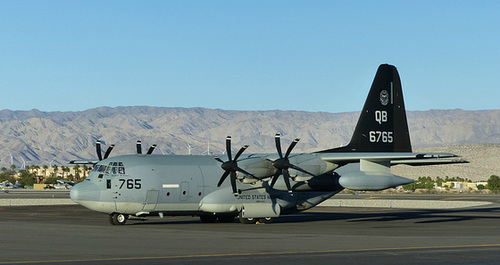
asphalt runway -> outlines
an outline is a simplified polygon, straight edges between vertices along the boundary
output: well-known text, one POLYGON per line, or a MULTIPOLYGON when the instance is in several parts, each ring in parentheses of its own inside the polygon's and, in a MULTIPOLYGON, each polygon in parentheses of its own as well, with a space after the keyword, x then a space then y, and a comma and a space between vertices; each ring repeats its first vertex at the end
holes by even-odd
POLYGON ((22 198, 27 199, 31 198, 35 199, 58 198, 69 198, 69 190, 37 190, 17 189, 9 189, 0 191, 0 199, 13 199, 22 198))
POLYGON ((442 264, 497 264, 500 257, 500 204, 496 204, 486 207, 446 210, 414 210, 410 209, 317 207, 308 212, 277 218, 273 224, 244 225, 237 222, 208 224, 202 223, 195 217, 152 217, 147 221, 129 220, 125 226, 112 226, 108 223, 107 215, 91 211, 79 206, 0 207, 0 264, 236 264, 442 264))

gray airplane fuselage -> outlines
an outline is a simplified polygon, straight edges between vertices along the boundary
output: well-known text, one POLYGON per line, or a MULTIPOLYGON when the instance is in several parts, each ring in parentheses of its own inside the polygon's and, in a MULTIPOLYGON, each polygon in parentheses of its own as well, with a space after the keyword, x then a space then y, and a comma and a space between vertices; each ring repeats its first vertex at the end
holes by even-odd
POLYGON ((274 188, 270 188, 267 181, 257 181, 253 184, 239 183, 240 192, 236 197, 232 194, 229 182, 225 182, 221 187, 217 187, 217 183, 223 172, 219 163, 211 156, 147 155, 138 154, 118 156, 100 161, 84 182, 77 185, 70 191, 71 198, 87 208, 104 213, 121 213, 135 215, 149 215, 155 213, 159 213, 167 215, 182 215, 191 214, 195 215, 217 213, 238 213, 244 208, 248 216, 271 217, 308 209, 329 198, 343 189, 337 183, 333 174, 317 179, 323 179, 318 187, 322 187, 320 191, 316 191, 308 185, 294 182, 294 187, 302 191, 289 193, 282 181, 278 181, 274 188))

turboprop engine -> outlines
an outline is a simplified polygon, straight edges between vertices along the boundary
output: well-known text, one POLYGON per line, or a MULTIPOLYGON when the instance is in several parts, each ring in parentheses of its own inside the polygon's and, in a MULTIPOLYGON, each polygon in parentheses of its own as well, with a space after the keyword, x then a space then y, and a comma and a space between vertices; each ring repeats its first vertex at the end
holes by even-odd
POLYGON ((251 184, 256 182, 262 179, 272 176, 276 170, 270 162, 262 157, 249 157, 251 158, 242 159, 238 161, 239 166, 247 172, 252 175, 248 175, 240 172, 237 178, 243 183, 251 184))
MULTIPOLYGON (((249 157, 251 158, 242 159, 238 161, 239 166, 247 172, 252 174, 252 176, 240 173, 237 178, 243 183, 254 183, 259 180, 267 178, 272 176, 276 173, 276 169, 270 160, 259 157, 249 157)), ((336 164, 324 161, 315 154, 300 154, 289 158, 289 162, 304 170, 311 173, 316 176, 320 175, 333 170, 338 166, 336 164)), ((296 181, 305 181, 311 179, 313 176, 298 170, 290 168, 289 171, 292 178, 296 181)))
MULTIPOLYGON (((289 162, 304 170, 311 173, 316 176, 326 173, 335 169, 338 165, 328 162, 324 161, 319 157, 315 154, 300 154, 289 158, 289 162)), ((292 168, 290 168, 290 174, 296 182, 310 180, 313 176, 309 174, 304 173, 303 171, 299 171, 292 168)))

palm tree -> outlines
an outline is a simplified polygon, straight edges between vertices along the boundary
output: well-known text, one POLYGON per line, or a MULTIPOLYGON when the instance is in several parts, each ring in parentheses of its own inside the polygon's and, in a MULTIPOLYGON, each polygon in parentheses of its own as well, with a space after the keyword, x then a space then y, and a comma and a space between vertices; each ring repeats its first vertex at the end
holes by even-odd
POLYGON ((67 179, 69 176, 70 168, 69 167, 63 167, 63 172, 64 172, 68 173, 66 175, 67 179))
POLYGON ((31 168, 35 170, 35 174, 37 181, 37 183, 40 183, 41 181, 38 171, 40 168, 40 166, 38 165, 33 165, 31 168))
POLYGON ((80 171, 81 173, 80 167, 79 165, 75 165, 73 169, 75 173, 76 180, 78 181, 80 178, 80 171))
POLYGON ((62 178, 65 178, 65 174, 66 170, 65 171, 66 167, 65 166, 61 166, 62 176, 62 178))
POLYGON ((54 171, 54 176, 57 177, 57 174, 59 169, 57 165, 53 165, 52 167, 54 171))
POLYGON ((46 178, 46 175, 48 167, 47 165, 43 165, 43 168, 44 178, 46 178))
POLYGON ((86 178, 86 172, 90 169, 87 167, 88 166, 84 164, 82 168, 83 172, 83 177, 86 178))
POLYGON ((42 166, 43 178, 41 182, 45 179, 46 179, 46 177, 48 166, 46 165, 44 165, 42 166))

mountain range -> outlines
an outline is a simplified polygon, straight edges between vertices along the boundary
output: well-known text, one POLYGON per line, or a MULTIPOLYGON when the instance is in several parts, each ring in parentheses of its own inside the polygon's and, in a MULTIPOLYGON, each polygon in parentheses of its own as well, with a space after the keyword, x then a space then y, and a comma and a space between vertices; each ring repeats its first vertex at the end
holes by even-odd
MULTIPOLYGON (((342 146, 348 143, 360 112, 336 113, 273 110, 267 111, 240 111, 198 108, 138 107, 103 107, 76 112, 43 112, 38 110, 22 111, 0 110, 0 166, 9 168, 12 163, 18 168, 24 165, 65 165, 70 160, 96 158, 95 143, 99 138, 105 145, 116 144, 112 155, 131 153, 135 152, 135 141, 142 140, 144 150, 150 145, 157 144, 156 154, 193 154, 222 153, 225 148, 225 137, 231 134, 234 150, 245 144, 250 145, 248 153, 275 153, 274 136, 278 132, 282 134, 282 141, 285 146, 296 137, 302 139, 293 152, 309 152, 342 146)), ((471 111, 455 109, 449 110, 406 111, 413 149, 473 144, 500 144, 500 110, 471 111)))

